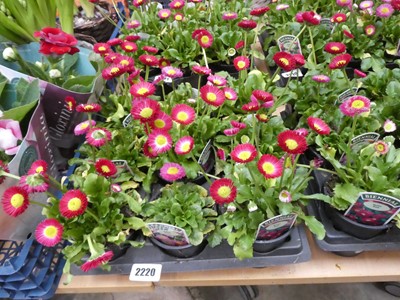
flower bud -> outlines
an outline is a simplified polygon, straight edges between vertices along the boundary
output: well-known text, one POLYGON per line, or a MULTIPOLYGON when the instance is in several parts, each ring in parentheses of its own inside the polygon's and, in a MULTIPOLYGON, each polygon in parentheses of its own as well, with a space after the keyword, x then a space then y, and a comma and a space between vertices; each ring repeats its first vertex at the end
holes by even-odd
POLYGON ((4 116, 2 115, 4 115, 2 110, 0 110, 0 118, 4 116))
POLYGON ((236 211, 237 208, 236 207, 233 203, 229 203, 231 204, 228 204, 227 208, 227 212, 232 212, 236 211))
POLYGON ((51 78, 57 78, 61 77, 61 72, 57 69, 51 69, 49 72, 50 79, 51 78))
POLYGON ((15 61, 16 57, 16 55, 13 49, 14 48, 8 47, 3 50, 3 56, 4 60, 11 61, 15 61))
POLYGON ((253 202, 251 200, 247 207, 249 211, 249 212, 253 212, 257 210, 258 208, 258 206, 253 202))
POLYGON ((36 60, 35 64, 37 67, 42 68, 43 66, 43 64, 41 62, 37 61, 36 60))

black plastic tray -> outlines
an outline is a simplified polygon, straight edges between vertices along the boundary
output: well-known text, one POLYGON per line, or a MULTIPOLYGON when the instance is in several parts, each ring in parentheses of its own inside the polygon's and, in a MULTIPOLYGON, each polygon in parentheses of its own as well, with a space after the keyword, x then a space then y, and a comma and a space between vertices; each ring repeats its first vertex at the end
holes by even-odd
POLYGON ((143 248, 130 248, 127 253, 110 264, 111 268, 110 272, 98 268, 85 273, 75 266, 71 266, 71 270, 73 275, 114 274, 130 274, 133 263, 157 263, 162 264, 162 273, 199 271, 221 269, 246 268, 261 268, 270 266, 291 264, 309 261, 311 258, 311 254, 304 228, 300 225, 294 227, 287 241, 276 249, 265 254, 254 253, 254 257, 249 259, 240 260, 235 257, 231 246, 224 242, 219 246, 212 248, 208 246, 198 255, 192 258, 186 259, 180 259, 167 255, 147 240, 143 248))
POLYGON ((365 251, 396 250, 400 250, 400 229, 396 227, 392 227, 389 231, 370 239, 366 240, 359 239, 336 229, 326 214, 324 208, 324 203, 316 201, 311 201, 307 208, 309 214, 314 216, 323 223, 326 231, 326 237, 322 240, 315 239, 316 243, 322 250, 327 251, 334 252, 340 255, 347 256, 353 256, 365 251))

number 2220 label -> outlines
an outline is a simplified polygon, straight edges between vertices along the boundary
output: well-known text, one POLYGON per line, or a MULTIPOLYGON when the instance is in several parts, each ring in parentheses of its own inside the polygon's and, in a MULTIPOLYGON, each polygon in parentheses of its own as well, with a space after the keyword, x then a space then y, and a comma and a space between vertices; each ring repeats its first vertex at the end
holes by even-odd
POLYGON ((162 265, 160 264, 133 264, 129 278, 130 281, 134 281, 153 282, 158 282, 160 279, 161 275, 162 265))

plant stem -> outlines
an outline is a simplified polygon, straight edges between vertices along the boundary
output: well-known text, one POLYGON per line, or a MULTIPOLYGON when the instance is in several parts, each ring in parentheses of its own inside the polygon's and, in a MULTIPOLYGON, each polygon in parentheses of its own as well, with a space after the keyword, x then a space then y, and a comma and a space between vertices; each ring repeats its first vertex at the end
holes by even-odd
POLYGON ((97 223, 100 224, 100 220, 99 219, 90 208, 87 207, 86 210, 87 213, 94 218, 97 223))
POLYGON ((205 65, 208 69, 209 68, 207 60, 206 51, 205 53, 205 48, 202 47, 202 51, 204 59, 205 65))
POLYGON ((29 200, 30 203, 36 205, 40 207, 47 208, 49 207, 47 205, 33 200, 29 200))
POLYGON ((207 182, 211 185, 212 183, 210 179, 207 175, 207 174, 201 165, 196 159, 193 154, 191 150, 190 155, 193 160, 193 161, 197 163, 200 169, 200 171, 205 178, 207 182))
POLYGON ((312 52, 313 56, 314 64, 317 65, 317 61, 316 57, 314 44, 312 30, 311 32, 311 27, 308 27, 308 29, 310 37, 311 44, 312 48, 312 52))
POLYGON ((4 171, 2 170, 0 170, 0 177, 5 176, 19 181, 22 178, 20 177, 15 175, 4 171))
POLYGON ((308 165, 302 164, 297 164, 297 166, 311 169, 311 170, 314 169, 320 171, 325 172, 335 175, 339 176, 338 175, 338 173, 332 170, 330 170, 323 168, 312 168, 308 165))
POLYGON ((350 79, 349 79, 345 68, 343 68, 342 71, 346 80, 347 84, 348 82, 350 92, 354 95, 355 95, 355 92, 353 92, 352 85, 350 79))

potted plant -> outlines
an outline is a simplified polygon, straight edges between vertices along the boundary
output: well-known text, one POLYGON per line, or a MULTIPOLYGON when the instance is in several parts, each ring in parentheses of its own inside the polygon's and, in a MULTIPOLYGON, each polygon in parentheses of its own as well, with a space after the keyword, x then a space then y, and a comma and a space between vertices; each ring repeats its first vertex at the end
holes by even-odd
MULTIPOLYGON (((187 183, 175 181, 162 187, 159 191, 153 191, 155 200, 148 202, 144 205, 142 213, 148 226, 152 232, 151 241, 166 253, 173 256, 181 258, 187 258, 192 257, 200 253, 207 244, 207 236, 214 230, 217 213, 214 206, 214 202, 205 188, 193 183, 187 183)), ((172 164, 169 168, 175 168, 172 164)))

